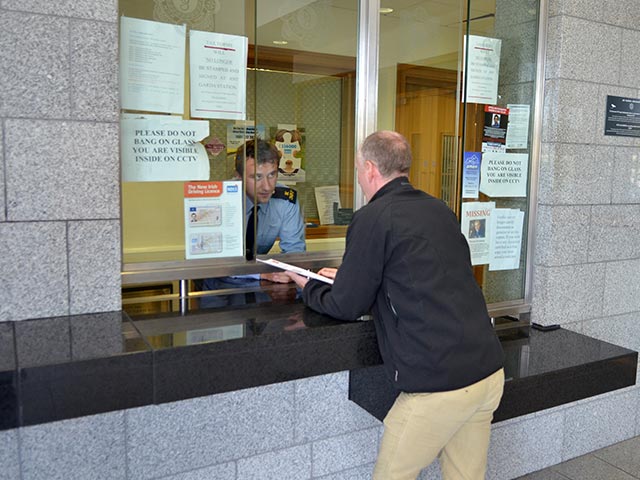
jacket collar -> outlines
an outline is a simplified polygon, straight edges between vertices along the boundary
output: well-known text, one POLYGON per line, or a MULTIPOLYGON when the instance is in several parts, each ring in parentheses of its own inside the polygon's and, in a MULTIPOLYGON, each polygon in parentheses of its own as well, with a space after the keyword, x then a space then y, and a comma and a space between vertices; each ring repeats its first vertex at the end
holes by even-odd
POLYGON ((401 176, 395 178, 391 180, 380 188, 373 196, 369 202, 370 203, 374 201, 384 195, 392 191, 407 185, 410 186, 409 178, 405 176, 401 176))

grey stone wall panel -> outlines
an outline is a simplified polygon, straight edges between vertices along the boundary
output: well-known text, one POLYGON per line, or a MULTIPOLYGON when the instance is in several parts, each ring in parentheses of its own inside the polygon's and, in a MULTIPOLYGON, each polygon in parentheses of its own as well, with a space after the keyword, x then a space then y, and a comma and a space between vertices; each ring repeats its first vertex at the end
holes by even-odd
POLYGON ((75 118, 108 121, 118 121, 119 115, 118 82, 118 34, 117 25, 100 22, 77 21, 73 20, 71 24, 71 76, 72 90, 71 115, 75 118))
POLYGON ((348 372, 341 372, 336 374, 324 375, 296 381, 295 386, 296 410, 296 428, 295 441, 302 443, 338 435, 352 431, 381 425, 376 419, 356 404, 348 399, 348 372))
POLYGON ((127 449, 129 470, 130 478, 146 479, 177 474, 183 472, 292 446, 294 425, 293 382, 289 382, 250 389, 127 411, 128 445, 127 449))
POLYGON ((612 182, 615 151, 612 147, 557 143, 543 143, 540 158, 538 204, 555 205, 569 204, 573 205, 610 204, 612 195, 612 182))
POLYGON ((620 48, 622 36, 621 28, 569 16, 556 17, 550 22, 552 26, 548 43, 553 45, 549 58, 547 78, 557 78, 577 80, 583 82, 603 83, 617 85, 619 81, 621 63, 620 48))
POLYGON ((88 219, 114 219, 120 216, 118 137, 118 124, 100 124, 76 122, 29 120, 5 120, 5 146, 8 219, 14 221, 88 219))
POLYGON ((23 480, 122 480, 126 479, 125 458, 125 445, 124 412, 118 412, 22 428, 20 432, 22 439, 22 466, 23 480))
POLYGON ((587 260, 587 254, 589 243, 589 233, 591 214, 591 206, 553 206, 541 205, 538 211, 538 227, 536 231, 535 254, 535 263, 539 265, 556 266, 583 263, 587 260))
POLYGON ((311 478, 311 444, 308 444, 258 455, 250 458, 237 460, 237 475, 239 479, 248 480, 269 480, 273 479, 284 480, 303 480, 311 478))
POLYGON ((582 264, 557 267, 551 267, 537 266, 532 305, 532 321, 544 324, 560 324, 569 323, 573 321, 601 317, 603 313, 603 303, 605 273, 605 264, 600 263, 596 264, 582 264))
POLYGON ((314 441, 312 449, 313 455, 313 476, 316 477, 335 473, 374 462, 377 456, 379 433, 379 428, 374 428, 350 433, 340 436, 315 442, 314 441))
POLYGON ((166 477, 162 477, 162 480, 236 480, 236 462, 231 462, 222 464, 195 470, 166 477))
POLYGON ((27 12, 31 12, 49 15, 60 15, 68 17, 90 19, 111 22, 117 22, 118 6, 116 0, 59 0, 55 2, 44 2, 40 0, 2 0, 2 7, 7 9, 27 12))
POLYGON ((15 480, 20 479, 20 467, 18 449, 18 429, 12 430, 0 431, 0 480, 15 480))
POLYGON ((635 433, 636 407, 638 393, 636 389, 598 399, 577 405, 571 409, 565 410, 564 437, 565 441, 562 450, 562 461, 570 459, 632 437, 635 433))
POLYGON ((3 11, 0 17, 0 64, 11 67, 0 69, 0 116, 43 118, 67 118, 70 113, 69 33, 69 20, 62 18, 3 11))
POLYGON ((635 260, 619 261, 606 263, 606 267, 604 299, 604 314, 613 315, 634 312, 640 312, 640 259, 635 260))
POLYGON ((113 311, 121 309, 121 290, 120 273, 121 257, 120 224, 118 220, 107 220, 103 221, 91 221, 69 222, 68 234, 69 254, 70 313, 74 314, 113 311))
POLYGON ((622 27, 627 29, 640 30, 640 7, 637 0, 604 0, 603 3, 602 16, 601 18, 603 22, 622 27))
POLYGON ((605 6, 603 0, 549 0, 549 13, 550 17, 558 15, 568 15, 591 20, 601 20, 605 6))
POLYGON ((68 293, 66 241, 66 228, 63 222, 40 222, 38 223, 0 223, 0 301, 0 321, 48 317, 68 314, 68 293))
POLYGON ((592 144, 597 132, 601 127, 596 128, 596 120, 597 116, 594 110, 594 99, 598 99, 598 84, 581 82, 571 80, 555 79, 546 81, 543 115, 542 142, 557 142, 587 144, 592 144))
POLYGON ((625 148, 621 147, 615 149, 613 177, 612 180, 616 188, 612 191, 612 202, 615 204, 640 204, 640 147, 635 147, 625 148))
POLYGON ((6 221, 5 196, 5 180, 4 167, 5 163, 4 158, 4 142, 3 123, 0 119, 0 222, 6 221))
POLYGON ((542 416, 530 417, 521 421, 510 423, 504 426, 497 425, 492 428, 488 457, 487 478, 492 479, 509 479, 518 477, 525 474, 560 462, 563 443, 563 429, 564 411, 557 411, 542 416))
POLYGON ((638 219, 640 215, 640 205, 596 205, 592 206, 591 225, 589 235, 588 262, 613 261, 627 259, 640 259, 640 223, 638 219))
MULTIPOLYGON (((620 84, 623 86, 638 89, 640 86, 639 77, 640 79, 640 59, 637 54, 638 46, 640 43, 640 31, 623 30, 622 36, 621 55, 622 60, 621 63, 620 84)), ((636 3, 636 11, 640 13, 640 7, 636 3)), ((640 25, 636 23, 636 29, 640 25)))

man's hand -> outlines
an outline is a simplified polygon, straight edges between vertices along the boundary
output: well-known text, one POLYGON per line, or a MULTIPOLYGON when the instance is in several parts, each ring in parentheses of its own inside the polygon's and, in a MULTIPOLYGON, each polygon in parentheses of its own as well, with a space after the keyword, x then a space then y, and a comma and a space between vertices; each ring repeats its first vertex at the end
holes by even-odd
POLYGON ((291 280, 295 282, 298 287, 303 288, 304 288, 307 283, 310 279, 302 276, 290 271, 287 271, 283 273, 288 276, 291 280))
POLYGON ((337 268, 336 268, 325 267, 320 270, 319 270, 318 274, 332 279, 336 279, 335 278, 337 272, 337 268))
POLYGON ((276 272, 272 273, 260 273, 260 280, 267 280, 274 283, 289 283, 293 281, 285 272, 276 272))

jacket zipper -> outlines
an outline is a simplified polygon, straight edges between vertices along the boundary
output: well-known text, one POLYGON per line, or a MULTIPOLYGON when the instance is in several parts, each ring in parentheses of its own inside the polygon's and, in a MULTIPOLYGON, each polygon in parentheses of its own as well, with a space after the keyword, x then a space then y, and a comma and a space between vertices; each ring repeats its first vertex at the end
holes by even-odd
MULTIPOLYGON (((395 321, 396 327, 397 327, 399 320, 397 312, 394 307, 389 293, 387 292, 386 291, 386 295, 389 307, 393 315, 395 321)), ((398 371, 399 370, 395 369, 395 375, 394 380, 397 384, 398 380, 398 371)))

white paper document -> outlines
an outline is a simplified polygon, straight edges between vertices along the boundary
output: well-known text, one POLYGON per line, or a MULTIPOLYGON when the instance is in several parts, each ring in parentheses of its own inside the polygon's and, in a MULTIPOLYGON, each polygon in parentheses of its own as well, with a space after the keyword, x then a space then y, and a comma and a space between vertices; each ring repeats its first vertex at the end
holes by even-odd
POLYGON ((526 104, 507 104, 510 113, 509 118, 506 139, 506 149, 526 149, 528 145, 529 119, 530 115, 530 106, 526 104))
POLYGON ((320 223, 322 225, 327 225, 334 224, 333 206, 334 202, 338 204, 339 209, 341 205, 340 202, 339 189, 339 185, 333 185, 331 186, 315 187, 314 191, 316 200, 320 223))
POLYGON ((182 114, 184 110, 185 50, 186 26, 163 23, 126 17, 122 16, 121 20, 120 37, 120 85, 121 109, 182 114))
POLYGON ((473 35, 468 35, 468 66, 466 90, 466 99, 468 103, 493 104, 497 104, 498 83, 500 62, 501 46, 501 40, 493 38, 473 35))
POLYGON ((209 135, 209 121, 184 120, 175 116, 152 115, 133 118, 129 115, 121 118, 121 141, 122 181, 127 182, 205 180, 209 180, 210 166, 204 145, 198 143, 209 135))
POLYGON ((191 90, 191 116, 197 118, 232 119, 244 120, 246 116, 246 77, 248 37, 190 30, 190 68, 191 90))
POLYGON ((462 207, 461 230, 467 239, 470 251, 472 265, 479 265, 488 264, 490 260, 490 246, 492 235, 491 229, 492 225, 491 221, 492 213, 495 207, 495 202, 463 202, 462 207))
POLYGON ((485 194, 491 197, 526 197, 527 187, 528 165, 528 154, 487 152, 483 154, 481 165, 481 170, 480 191, 485 194))
POLYGON ((518 269, 520 266, 520 259, 524 213, 518 209, 494 209, 492 215, 491 222, 492 238, 490 248, 490 256, 489 271, 518 269))
POLYGON ((305 269, 273 259, 263 260, 258 258, 257 261, 279 268, 287 271, 291 271, 300 275, 306 277, 318 280, 329 284, 333 284, 333 279, 326 277, 305 269))

